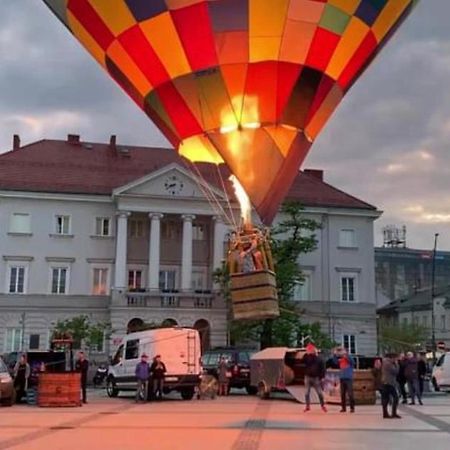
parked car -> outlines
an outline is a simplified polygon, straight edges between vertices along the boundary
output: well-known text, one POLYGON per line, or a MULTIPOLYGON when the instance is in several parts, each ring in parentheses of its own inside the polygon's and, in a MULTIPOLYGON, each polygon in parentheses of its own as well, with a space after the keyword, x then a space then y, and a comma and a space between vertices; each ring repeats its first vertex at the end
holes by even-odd
POLYGON ((250 385, 250 357, 256 350, 229 347, 225 347, 206 351, 202 357, 202 365, 205 373, 213 376, 218 377, 218 367, 221 356, 225 358, 228 364, 228 371, 232 374, 229 383, 229 389, 234 388, 245 388, 248 394, 253 395, 257 393, 256 387, 250 385))
POLYGON ((12 406, 15 401, 15 391, 12 378, 10 374, 6 365, 0 357, 0 403, 6 406, 12 406))
POLYGON ((436 391, 445 390, 450 390, 450 352, 446 352, 439 357, 433 369, 432 374, 432 382, 433 386, 436 391))
POLYGON ((135 391, 137 387, 137 381, 135 375, 135 368, 142 354, 145 353, 151 358, 159 354, 167 369, 164 381, 164 392, 179 391, 184 400, 189 400, 193 398, 196 389, 200 382, 201 372, 200 360, 201 356, 201 350, 200 339, 198 331, 190 328, 173 327, 129 333, 123 338, 108 369, 107 383, 106 387, 108 396, 115 397, 122 391, 135 391))

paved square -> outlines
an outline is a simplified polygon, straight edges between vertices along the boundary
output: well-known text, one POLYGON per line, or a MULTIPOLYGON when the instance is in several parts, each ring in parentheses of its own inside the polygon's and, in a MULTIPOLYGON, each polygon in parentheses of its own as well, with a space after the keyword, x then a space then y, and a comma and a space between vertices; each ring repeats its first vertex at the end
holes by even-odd
POLYGON ((87 450, 101 447, 110 450, 201 450, 205 449, 254 450, 284 450, 304 448, 310 450, 391 450, 411 450, 429 448, 435 450, 448 450, 450 446, 450 396, 435 396, 426 398, 424 407, 404 407, 401 411, 403 420, 382 420, 380 406, 359 406, 355 414, 340 414, 339 407, 331 405, 327 414, 322 413, 316 405, 310 413, 304 414, 302 405, 282 397, 266 401, 240 394, 214 400, 184 401, 172 398, 159 403, 135 404, 131 396, 109 400, 102 391, 91 391, 89 404, 79 408, 46 409, 24 405, 0 409, 0 450, 12 449, 19 450, 87 450))

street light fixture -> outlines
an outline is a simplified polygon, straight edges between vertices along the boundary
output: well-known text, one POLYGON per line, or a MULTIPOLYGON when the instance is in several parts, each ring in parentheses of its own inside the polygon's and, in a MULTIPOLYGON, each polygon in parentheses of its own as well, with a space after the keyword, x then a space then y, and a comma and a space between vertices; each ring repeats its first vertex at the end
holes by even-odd
POLYGON ((435 294, 435 280, 436 258, 437 242, 439 233, 435 233, 434 238, 434 243, 432 261, 431 287, 431 328, 432 334, 431 338, 433 358, 434 362, 436 359, 436 347, 435 324, 434 302, 435 294))

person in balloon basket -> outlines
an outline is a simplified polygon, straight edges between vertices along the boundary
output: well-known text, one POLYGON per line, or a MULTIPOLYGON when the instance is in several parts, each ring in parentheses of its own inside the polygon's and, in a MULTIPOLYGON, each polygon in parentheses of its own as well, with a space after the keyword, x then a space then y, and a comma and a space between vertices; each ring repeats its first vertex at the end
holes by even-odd
POLYGON ((383 419, 391 419, 389 418, 399 419, 402 417, 397 414, 397 409, 399 401, 399 397, 396 386, 397 384, 397 379, 399 371, 399 366, 396 354, 386 354, 382 362, 381 374, 382 392, 382 403, 383 419), (390 415, 388 411, 388 406, 391 402, 392 406, 392 414, 390 415))
POLYGON ((87 378, 89 366, 89 363, 85 356, 85 353, 82 351, 78 352, 78 356, 75 367, 76 372, 81 373, 81 384, 82 402, 86 404, 87 402, 87 392, 86 394, 87 386, 87 378))
POLYGON ((322 386, 323 379, 325 378, 325 365, 322 359, 317 353, 317 348, 311 343, 306 346, 306 352, 302 359, 305 366, 305 376, 304 380, 306 392, 305 393, 305 412, 310 411, 310 396, 312 387, 316 392, 323 412, 327 412, 327 410, 324 401, 322 386))
POLYGON ((148 397, 148 384, 150 376, 150 367, 148 361, 148 357, 144 352, 141 356, 141 361, 136 365, 135 372, 137 383, 136 398, 136 402, 142 401, 145 402, 148 397))
POLYGON ((333 362, 338 365, 340 372, 339 372, 341 396, 341 412, 346 412, 347 408, 347 397, 348 397, 350 409, 350 413, 354 413, 355 409, 355 402, 353 388, 353 372, 355 365, 355 363, 353 359, 345 348, 337 348, 334 352, 333 362))
POLYGON ((152 379, 152 385, 153 389, 152 390, 154 398, 161 400, 162 398, 164 386, 164 381, 166 370, 166 366, 162 361, 160 355, 156 355, 150 368, 150 375, 152 379))

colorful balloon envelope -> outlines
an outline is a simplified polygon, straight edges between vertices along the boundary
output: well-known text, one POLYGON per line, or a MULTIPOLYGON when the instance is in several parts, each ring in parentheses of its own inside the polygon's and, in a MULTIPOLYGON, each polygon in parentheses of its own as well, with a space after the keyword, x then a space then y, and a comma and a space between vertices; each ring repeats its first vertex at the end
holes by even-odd
POLYGON ((417 0, 44 0, 73 34, 153 121, 181 155, 193 162, 226 163, 246 191, 264 223, 270 224, 294 179, 311 145, 345 94, 411 10, 417 0))

